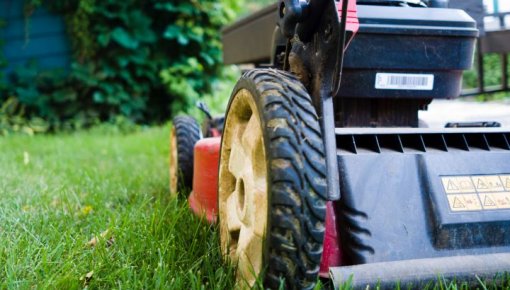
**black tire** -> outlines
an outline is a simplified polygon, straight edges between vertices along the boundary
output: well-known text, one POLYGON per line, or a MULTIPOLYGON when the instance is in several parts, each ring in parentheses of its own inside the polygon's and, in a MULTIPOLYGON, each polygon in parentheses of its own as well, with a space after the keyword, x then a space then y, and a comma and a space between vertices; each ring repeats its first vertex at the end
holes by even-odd
POLYGON ((173 125, 172 129, 170 150, 171 154, 170 167, 170 189, 173 194, 178 192, 183 193, 192 187, 193 177, 194 146, 201 138, 201 132, 200 127, 195 119, 189 116, 184 115, 182 116, 178 116, 173 119, 173 125), (177 157, 176 162, 172 161, 172 156, 177 157), (176 145, 174 149, 173 143, 176 145))
MULTIPOLYGON (((248 90, 253 97, 258 111, 266 160, 267 182, 268 215, 262 257, 264 270, 260 274, 265 287, 277 289, 283 279, 285 289, 313 289, 318 281, 319 268, 322 255, 325 224, 327 190, 326 179, 325 150, 317 114, 307 91, 297 78, 286 72, 270 69, 255 69, 244 74, 235 87, 227 111, 223 143, 230 127, 233 118, 229 121, 233 102, 241 90, 248 90)), ((229 257, 228 247, 232 247, 230 242, 225 242, 228 238, 233 239, 233 235, 223 234, 225 230, 221 220, 222 212, 223 194, 227 194, 228 174, 229 153, 222 143, 219 179, 219 196, 220 230, 223 255, 229 257)))

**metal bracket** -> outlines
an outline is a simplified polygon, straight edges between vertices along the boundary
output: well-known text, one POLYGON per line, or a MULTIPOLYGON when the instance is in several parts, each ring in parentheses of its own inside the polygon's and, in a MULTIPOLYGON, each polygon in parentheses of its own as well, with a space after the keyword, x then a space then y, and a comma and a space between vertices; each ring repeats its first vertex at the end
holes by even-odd
MULTIPOLYGON (((310 0, 306 6, 298 6, 299 1, 282 1, 280 5, 280 15, 281 19, 280 26, 282 33, 289 38, 286 54, 285 69, 290 66, 290 70, 299 76, 308 89, 318 113, 324 141, 328 176, 328 200, 340 200, 339 176, 336 152, 335 121, 333 99, 340 86, 344 54, 347 45, 356 31, 348 31, 347 27, 349 4, 349 0, 338 1, 334 0, 310 0), (287 5, 292 5, 297 8, 288 16, 287 5)), ((353 20, 357 21, 357 17, 353 20)))

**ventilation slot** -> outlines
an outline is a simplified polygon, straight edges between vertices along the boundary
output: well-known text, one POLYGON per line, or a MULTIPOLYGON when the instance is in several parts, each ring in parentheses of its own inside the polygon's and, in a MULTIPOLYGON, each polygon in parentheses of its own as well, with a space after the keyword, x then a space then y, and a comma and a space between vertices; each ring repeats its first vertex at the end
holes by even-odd
POLYGON ((401 140, 400 141, 399 135, 395 135, 391 134, 392 135, 378 135, 377 138, 382 152, 387 151, 403 153, 404 152, 401 140))
POLYGON ((458 150, 469 151, 468 143, 467 142, 463 134, 445 134, 444 137, 448 150, 451 151, 458 150))
POLYGON ((485 134, 485 136, 491 150, 510 150, 510 145, 504 134, 496 133, 487 133, 489 134, 485 134))
POLYGON ((343 153, 351 153, 356 154, 356 148, 353 136, 351 135, 339 135, 337 138, 337 146, 339 150, 343 153))
POLYGON ((408 134, 404 135, 401 135, 400 137, 404 151, 407 152, 425 152, 425 145, 422 136, 417 134, 412 134, 406 135, 408 134))
POLYGON ((425 144, 426 151, 431 151, 435 150, 444 151, 448 151, 447 148, 446 143, 442 134, 427 134, 423 135, 423 140, 425 144))
POLYGON ((488 142, 484 135, 479 133, 474 133, 472 134, 465 134, 465 137, 468 144, 470 150, 482 150, 489 151, 490 149, 488 142))
POLYGON ((383 134, 337 135, 336 139, 337 143, 338 153, 343 154, 384 153, 390 152, 403 153, 422 153, 438 151, 441 152, 456 152, 483 151, 510 151, 510 133, 485 132, 487 133, 421 133, 383 134))
POLYGON ((355 141, 356 150, 358 153, 362 153, 371 152, 380 153, 380 147, 378 143, 378 141, 375 135, 358 135, 354 137, 355 141))

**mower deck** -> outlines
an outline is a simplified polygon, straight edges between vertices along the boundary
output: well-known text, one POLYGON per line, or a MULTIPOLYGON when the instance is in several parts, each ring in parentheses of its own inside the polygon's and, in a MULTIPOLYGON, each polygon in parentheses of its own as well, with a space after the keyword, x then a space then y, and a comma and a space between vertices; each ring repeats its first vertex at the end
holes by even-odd
MULTIPOLYGON (((458 265, 457 272, 450 272, 453 268, 442 268, 438 266, 446 260, 455 257, 454 261, 463 261, 461 257, 479 255, 482 261, 491 261, 482 256, 489 254, 510 253, 509 215, 510 211, 510 131, 501 128, 435 129, 397 128, 337 128, 337 136, 339 169, 342 174, 341 186, 342 200, 333 204, 338 227, 343 258, 339 265, 363 265, 348 269, 355 271, 355 280, 363 270, 375 269, 367 264, 388 263, 393 266, 394 261, 428 259, 410 263, 409 272, 394 272, 397 276, 402 275, 399 280, 406 280, 406 273, 415 273, 415 277, 421 277, 422 266, 431 265, 423 268, 424 280, 428 279, 429 271, 437 274, 459 276, 472 270, 463 263, 458 265)), ((484 273, 483 277, 490 279, 495 272, 479 263, 474 273, 484 273)), ((510 259, 497 265, 500 272, 510 270, 510 259)), ((342 273, 344 280, 347 269, 336 270, 332 274, 342 273)), ((406 263, 397 263, 395 267, 407 268, 406 263)), ((388 274, 376 278, 385 280, 388 274)), ((505 255, 493 257, 509 257, 505 255)))

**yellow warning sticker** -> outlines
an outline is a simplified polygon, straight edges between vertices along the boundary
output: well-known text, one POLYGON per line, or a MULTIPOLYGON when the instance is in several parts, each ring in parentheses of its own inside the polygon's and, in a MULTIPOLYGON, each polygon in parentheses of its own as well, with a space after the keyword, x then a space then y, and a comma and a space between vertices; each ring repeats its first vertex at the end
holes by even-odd
POLYGON ((484 175, 462 176, 444 176, 440 178, 449 204, 450 210, 454 212, 469 211, 482 211, 510 209, 510 174, 502 175, 484 175))
POLYGON ((452 195, 448 195, 448 199, 450 207, 451 210, 455 212, 462 211, 478 211, 482 210, 482 206, 480 202, 479 198, 477 194, 450 194, 452 195))
POLYGON ((503 184, 503 187, 504 185, 506 191, 510 191, 510 175, 501 175, 500 177, 503 184))
POLYGON ((499 176, 474 176, 473 178, 472 176, 473 183, 475 186, 477 192, 490 192, 501 191, 505 191, 505 189, 503 185, 499 176))
POLYGON ((497 192, 499 193, 494 193, 480 194, 480 197, 482 202, 483 208, 487 210, 492 209, 510 209, 510 192, 497 192))
POLYGON ((461 177, 463 176, 459 177, 443 177, 442 180, 443 186, 447 194, 458 193, 471 193, 476 192, 476 191, 472 182, 471 178, 468 176, 461 177))

